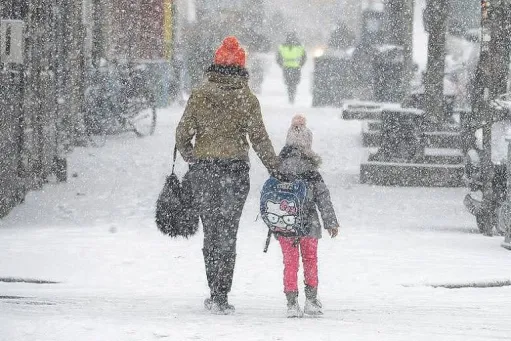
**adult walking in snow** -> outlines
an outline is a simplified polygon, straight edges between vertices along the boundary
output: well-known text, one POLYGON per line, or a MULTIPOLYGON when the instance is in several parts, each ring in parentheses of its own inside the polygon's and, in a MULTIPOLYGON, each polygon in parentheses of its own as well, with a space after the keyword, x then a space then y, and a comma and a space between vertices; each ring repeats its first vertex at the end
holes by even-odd
POLYGON ((207 279, 210 290, 210 297, 205 300, 205 308, 215 313, 226 314, 233 312, 235 308, 228 303, 228 295, 231 289, 235 265, 237 232, 241 215, 250 187, 249 175, 248 136, 254 150, 269 172, 276 170, 278 162, 275 152, 264 125, 259 102, 248 86, 249 75, 245 67, 246 56, 236 37, 227 37, 215 53, 214 63, 208 68, 206 81, 192 92, 183 115, 177 128, 176 141, 177 148, 183 157, 190 165, 193 188, 204 231, 203 253, 207 279))
POLYGON ((297 87, 301 79, 301 70, 307 59, 307 55, 304 46, 299 41, 295 32, 288 34, 285 43, 279 46, 279 50, 277 56, 277 61, 279 65, 283 70, 284 81, 287 87, 289 102, 293 104, 296 97, 297 87))

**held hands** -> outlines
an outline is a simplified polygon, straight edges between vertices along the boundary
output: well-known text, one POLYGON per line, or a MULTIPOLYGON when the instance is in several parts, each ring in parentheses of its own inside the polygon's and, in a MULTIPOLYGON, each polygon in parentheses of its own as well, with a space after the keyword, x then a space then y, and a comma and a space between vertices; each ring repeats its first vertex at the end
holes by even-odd
POLYGON ((339 230, 338 227, 334 227, 336 228, 327 229, 328 232, 331 237, 331 238, 335 238, 338 234, 339 230))

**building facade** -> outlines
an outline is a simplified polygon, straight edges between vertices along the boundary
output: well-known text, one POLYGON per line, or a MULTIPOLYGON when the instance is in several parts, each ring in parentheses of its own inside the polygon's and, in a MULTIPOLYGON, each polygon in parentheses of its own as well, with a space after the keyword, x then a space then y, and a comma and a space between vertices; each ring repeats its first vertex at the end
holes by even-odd
POLYGON ((41 189, 44 184, 56 177, 57 181, 66 181, 66 155, 75 146, 85 144, 85 93, 90 81, 88 74, 103 60, 151 61, 160 66, 172 57, 173 27, 171 0, 144 0, 138 1, 110 0, 0 0, 0 44, 3 48, 0 60, 0 152, 3 156, 0 160, 0 217, 8 213, 11 208, 21 202, 28 191, 41 189), (21 26, 21 35, 16 34, 21 26), (17 58, 18 52, 23 58, 17 58))

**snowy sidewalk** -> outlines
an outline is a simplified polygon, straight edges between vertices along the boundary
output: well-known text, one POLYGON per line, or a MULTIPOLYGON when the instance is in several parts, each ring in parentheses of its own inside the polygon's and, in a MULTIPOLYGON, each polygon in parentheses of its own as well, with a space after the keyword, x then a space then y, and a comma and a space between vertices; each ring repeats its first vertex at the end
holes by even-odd
MULTIPOLYGON (((190 240, 171 240, 160 235, 154 224, 154 204, 169 167, 175 127, 183 108, 175 107, 160 111, 156 135, 140 140, 129 134, 112 138, 104 148, 77 149, 70 158, 70 171, 77 174, 67 184, 46 186, 44 191, 30 193, 25 203, 0 222, 0 277, 48 280, 57 284, 0 283, 0 340, 244 340, 507 340, 511 338, 511 287, 479 289, 455 289, 435 288, 431 285, 482 283, 511 280, 511 254, 499 246, 502 238, 488 238, 475 233, 475 223, 461 205, 465 189, 380 188, 358 184, 358 166, 367 153, 360 145, 360 123, 341 121, 337 109, 310 109, 309 78, 306 74, 299 90, 300 102, 293 108, 286 104, 278 70, 272 64, 261 98, 266 124, 277 149, 282 147, 291 117, 297 111, 306 112, 315 137, 314 146, 323 158, 322 172, 331 192, 342 226, 340 239, 320 241, 320 295, 325 307, 325 316, 320 319, 285 320, 285 299, 282 293, 280 249, 273 242, 267 255, 262 252, 266 232, 261 221, 255 222, 258 209, 258 192, 267 174, 252 154, 252 189, 243 215, 239 234, 237 267, 231 301, 238 308, 235 316, 212 316, 203 311, 202 302, 207 292, 201 252, 201 233, 190 240)), ((185 166, 180 162, 178 169, 181 175, 185 166)))

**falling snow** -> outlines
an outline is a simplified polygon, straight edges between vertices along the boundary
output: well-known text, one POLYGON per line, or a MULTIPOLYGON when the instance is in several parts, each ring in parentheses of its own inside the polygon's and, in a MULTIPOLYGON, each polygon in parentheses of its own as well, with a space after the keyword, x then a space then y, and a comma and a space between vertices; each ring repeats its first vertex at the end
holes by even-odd
MULTIPOLYGON (((511 97, 505 93, 509 90, 511 3, 507 0, 474 2, 429 0, 264 0, 242 1, 213 0, 81 1, 47 0, 2 0, 0 7, 0 307, 0 340, 335 340, 504 340, 511 336, 511 255, 511 204, 508 175, 511 97), (228 299, 237 309, 231 316, 214 316, 202 306, 209 293, 203 258, 203 230, 186 240, 162 235, 155 224, 156 202, 171 168, 177 127, 193 90, 205 83, 205 75, 223 38, 235 34, 246 54, 247 84, 260 102, 264 124, 277 154, 284 146, 292 117, 301 112, 314 136, 312 148, 322 159, 320 171, 328 187, 341 229, 334 240, 325 233, 319 243, 319 292, 324 314, 321 318, 286 319, 286 300, 282 287, 282 251, 273 237, 267 253, 262 252, 268 229, 259 215, 260 192, 269 174, 254 151, 250 151, 250 189, 236 240, 229 236, 226 244, 237 245, 233 288, 228 299), (282 45, 303 46, 303 53, 286 65, 282 45), (283 71, 294 63, 305 63, 299 73, 283 71)), ((237 110, 231 103, 245 103, 252 98, 233 84, 220 79, 219 96, 202 111, 224 105, 235 91, 227 114, 220 123, 204 127, 203 134, 215 134, 241 115, 250 117, 252 108, 237 110)), ((181 178, 189 166, 178 156, 175 171, 181 178)), ((220 179, 221 187, 234 187, 234 179, 220 179)), ((243 150, 247 143, 245 138, 236 140, 234 148, 243 150)), ((231 214, 225 202, 217 215, 231 214)), ((300 304, 305 300, 299 274, 300 304)), ((191 137, 200 130, 187 129, 191 137)))

